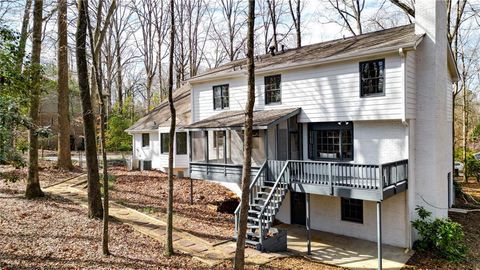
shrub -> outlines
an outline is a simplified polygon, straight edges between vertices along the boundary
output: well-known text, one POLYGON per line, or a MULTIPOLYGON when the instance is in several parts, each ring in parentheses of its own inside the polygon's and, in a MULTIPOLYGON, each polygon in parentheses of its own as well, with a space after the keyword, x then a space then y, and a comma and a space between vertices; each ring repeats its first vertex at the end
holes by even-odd
POLYGON ((416 241, 414 245, 415 249, 422 251, 431 250, 435 252, 441 257, 446 259, 449 261, 457 263, 464 260, 467 252, 467 248, 463 242, 464 238, 464 235, 462 227, 459 223, 453 221, 448 218, 439 218, 432 220, 431 217, 431 213, 422 207, 417 207, 416 210, 420 218, 412 222, 413 227, 417 230, 420 236, 420 239, 416 241))
POLYGON ((469 177, 473 177, 478 181, 480 178, 480 160, 475 159, 473 156, 469 156, 467 159, 465 167, 465 170, 464 170, 468 178, 469 177))

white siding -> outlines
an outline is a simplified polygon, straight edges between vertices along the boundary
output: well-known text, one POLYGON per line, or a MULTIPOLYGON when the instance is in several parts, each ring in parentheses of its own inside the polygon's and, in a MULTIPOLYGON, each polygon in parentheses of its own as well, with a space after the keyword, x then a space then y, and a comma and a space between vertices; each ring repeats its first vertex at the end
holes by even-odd
POLYGON ((406 117, 410 119, 415 118, 416 116, 416 74, 415 50, 407 52, 406 63, 406 117))
MULTIPOLYGON (((335 63, 314 67, 282 72, 282 103, 278 105, 265 105, 264 94, 264 75, 256 77, 256 98, 255 110, 291 107, 302 107, 302 112, 299 118, 299 122, 340 121, 388 119, 401 119, 403 114, 402 91, 402 79, 401 58, 397 55, 390 55, 385 57, 386 71, 385 69, 386 83, 385 96, 360 98, 359 85, 359 61, 335 63)), ((213 109, 213 85, 229 84, 230 110, 240 110, 244 108, 247 92, 246 77, 193 85, 192 96, 193 111, 192 120, 196 122, 219 112, 213 109)))
POLYGON ((447 80, 446 101, 447 99, 446 109, 447 117, 446 115, 447 121, 448 122, 452 122, 453 120, 453 84, 451 79, 449 77, 447 80))

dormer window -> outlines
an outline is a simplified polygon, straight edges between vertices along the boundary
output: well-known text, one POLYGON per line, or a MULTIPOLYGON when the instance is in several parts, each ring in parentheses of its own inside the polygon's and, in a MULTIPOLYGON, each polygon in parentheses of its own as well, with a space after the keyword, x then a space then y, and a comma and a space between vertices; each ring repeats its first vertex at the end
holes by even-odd
POLYGON ((272 76, 267 76, 264 78, 265 90, 265 104, 273 104, 280 103, 281 101, 281 75, 274 75, 272 76))
POLYGON ((215 110, 219 110, 224 109, 229 107, 229 85, 227 84, 223 84, 225 85, 221 85, 213 86, 213 96, 214 108, 215 110))
POLYGON ((385 94, 385 71, 384 73, 385 65, 385 59, 380 59, 378 60, 367 61, 359 63, 360 71, 360 97, 382 96, 385 94))

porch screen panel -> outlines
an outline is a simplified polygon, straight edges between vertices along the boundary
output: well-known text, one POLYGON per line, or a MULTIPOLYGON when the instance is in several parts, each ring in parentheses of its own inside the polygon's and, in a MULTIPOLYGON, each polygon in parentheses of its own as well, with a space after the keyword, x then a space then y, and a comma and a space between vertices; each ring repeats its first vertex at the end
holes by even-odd
POLYGON ((209 141, 209 163, 219 163, 221 164, 225 163, 225 158, 224 151, 225 147, 224 142, 224 135, 225 131, 208 131, 209 141))
POLYGON ((287 160, 288 158, 288 125, 286 120, 278 125, 277 138, 277 150, 278 148, 277 159, 280 160, 287 160))
POLYGON ((238 130, 228 130, 227 133, 227 163, 230 164, 242 164, 243 162, 243 132, 238 130))
POLYGON ((205 153, 205 139, 204 132, 202 131, 193 131, 192 133, 191 131, 192 143, 192 161, 195 162, 206 162, 205 153))
POLYGON ((266 159, 265 146, 265 131, 263 130, 254 130, 253 132, 252 145, 252 166, 261 166, 265 160, 266 159))

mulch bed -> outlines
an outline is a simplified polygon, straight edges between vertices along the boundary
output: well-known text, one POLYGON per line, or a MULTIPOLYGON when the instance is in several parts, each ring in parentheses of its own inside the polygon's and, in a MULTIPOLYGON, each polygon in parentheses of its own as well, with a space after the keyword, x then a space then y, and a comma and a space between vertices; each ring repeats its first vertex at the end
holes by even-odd
POLYGON ((148 237, 134 231, 131 227, 114 222, 110 223, 110 251, 113 256, 103 257, 101 250, 101 236, 102 221, 88 219, 86 209, 61 198, 52 198, 46 197, 38 200, 28 200, 21 198, 0 199, 0 269, 209 269, 204 264, 185 255, 178 255, 168 258, 163 255, 164 249, 161 244, 148 237))
POLYGON ((480 220, 480 212, 471 212, 467 214, 455 213, 450 213, 449 215, 452 220, 460 223, 463 227, 465 235, 465 242, 469 249, 469 253, 465 262, 458 264, 454 264, 438 257, 431 252, 416 252, 410 259, 404 269, 476 269, 480 269, 480 232, 479 228, 480 220))
MULTIPOLYGON (((234 215, 232 214, 217 211, 218 206, 224 202, 232 199, 235 195, 226 188, 220 185, 206 181, 196 180, 193 181, 193 204, 190 204, 190 179, 185 179, 175 178, 174 183, 174 224, 175 228, 184 230, 192 234, 203 238, 213 243, 217 243, 226 240, 232 239, 234 231, 234 215)), ((125 205, 155 216, 166 221, 167 190, 167 174, 157 171, 128 171, 121 167, 113 167, 109 169, 109 173, 116 176, 116 180, 111 193, 111 199, 125 205)))

